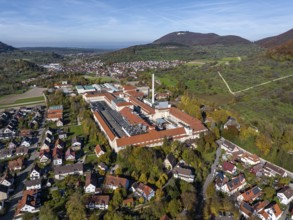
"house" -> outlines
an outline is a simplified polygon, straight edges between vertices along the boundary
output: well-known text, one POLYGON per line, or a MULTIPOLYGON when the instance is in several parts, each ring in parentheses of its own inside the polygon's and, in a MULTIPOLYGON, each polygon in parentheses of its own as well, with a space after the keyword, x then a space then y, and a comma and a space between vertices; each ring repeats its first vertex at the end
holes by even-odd
POLYGON ((68 148, 65 154, 65 160, 68 161, 74 161, 76 158, 76 153, 70 148, 68 148))
POLYGON ((26 187, 26 190, 28 190, 41 189, 42 181, 41 177, 40 179, 28 180, 27 179, 24 183, 26 187))
POLYGON ((282 211, 277 203, 270 203, 269 205, 264 208, 264 210, 258 213, 258 217, 263 220, 268 220, 266 219, 273 220, 277 220, 281 218, 283 212, 282 211))
POLYGON ((69 175, 83 175, 83 164, 81 163, 76 163, 78 164, 74 164, 62 166, 56 166, 54 169, 54 171, 55 179, 59 180, 64 178, 69 175))
POLYGON ((31 169, 30 176, 29 174, 31 180, 38 179, 41 177, 41 170, 36 163, 35 165, 32 170, 31 169))
POLYGON ((219 171, 216 176, 215 179, 215 184, 216 190, 221 191, 222 187, 230 180, 225 176, 223 171, 219 171))
POLYGON ((21 143, 21 147, 30 147, 31 146, 31 142, 29 138, 25 137, 21 143))
POLYGON ((278 176, 282 177, 286 177, 287 175, 287 174, 284 170, 279 167, 277 167, 277 166, 270 163, 266 162, 264 166, 263 167, 264 175, 271 177, 274 177, 278 175, 278 176))
POLYGON ((239 151, 239 150, 238 146, 231 142, 227 140, 222 137, 223 138, 220 138, 217 142, 217 143, 221 148, 221 149, 225 150, 227 154, 231 154, 235 152, 239 151))
POLYGON ((47 140, 45 140, 40 149, 43 150, 45 150, 48 149, 46 150, 50 149, 51 143, 47 140))
POLYGON ((63 153, 62 149, 61 149, 57 147, 56 146, 53 150, 52 155, 53 161, 53 165, 55 166, 62 165, 63 161, 62 159, 63 153))
POLYGON ((17 145, 15 142, 11 141, 11 143, 10 141, 7 147, 10 149, 14 149, 18 146, 17 145))
POLYGON ((229 116, 226 123, 225 123, 223 127, 225 128, 223 129, 227 129, 231 127, 234 127, 238 130, 240 130, 240 125, 236 119, 232 117, 229 116))
POLYGON ((27 147, 20 147, 16 148, 15 155, 16 153, 16 157, 17 156, 27 155, 29 150, 28 149, 27 147))
POLYGON ((220 190, 223 192, 229 194, 227 195, 231 195, 244 188, 245 184, 246 186, 246 181, 243 174, 239 174, 238 176, 233 178, 228 182, 224 185, 222 186, 220 190))
POLYGON ((244 153, 241 158, 241 161, 247 165, 253 166, 259 164, 260 162, 260 158, 256 155, 254 154, 244 153))
POLYGON ((92 195, 89 199, 86 205, 87 208, 92 209, 99 209, 104 210, 108 209, 108 206, 110 198, 109 195, 92 195))
POLYGON ((255 203, 254 203, 253 207, 255 211, 256 216, 257 214, 258 213, 263 212, 265 207, 267 207, 269 203, 270 202, 266 200, 264 201, 259 201, 255 203))
POLYGON ((108 167, 105 163, 101 162, 98 164, 98 168, 102 170, 102 171, 106 171, 108 168, 108 167))
POLYGON ((245 191, 237 197, 238 204, 239 203, 240 203, 244 201, 245 202, 251 203, 261 196, 262 194, 261 190, 258 186, 254 186, 254 187, 245 191))
POLYGON ((97 157, 99 157, 104 154, 106 153, 102 150, 102 149, 100 145, 97 144, 95 148, 95 152, 97 157))
POLYGON ((15 218, 21 216, 23 212, 24 214, 25 212, 34 213, 39 212, 39 207, 41 206, 40 197, 40 192, 39 194, 38 190, 24 190, 23 193, 22 199, 18 202, 15 213, 15 218))
POLYGON ((23 167, 23 158, 17 158, 19 159, 9 161, 8 163, 8 167, 10 171, 18 171, 22 169, 23 167))
POLYGON ((263 172, 263 164, 260 163, 254 166, 250 169, 250 172, 259 177, 262 176, 263 172))
POLYGON ((97 175, 96 177, 95 173, 87 172, 86 175, 86 179, 84 189, 86 194, 87 193, 96 193, 97 181, 97 175))
POLYGON ((63 131, 58 131, 58 138, 62 140, 63 140, 67 138, 67 133, 63 131))
POLYGON ((6 170, 0 178, 0 185, 4 185, 8 187, 11 187, 14 182, 14 177, 10 174, 8 170, 6 170))
POLYGON ((277 193, 277 196, 282 204, 287 205, 293 200, 293 190, 288 186, 283 187, 281 190, 280 189, 277 193))
POLYGON ((0 185, 0 201, 4 201, 4 200, 8 199, 8 195, 9 187, 8 187, 4 185, 0 185))
POLYGON ((54 134, 54 130, 53 129, 49 127, 46 131, 46 136, 48 134, 52 136, 54 134))
POLYGON ((56 122, 56 126, 58 127, 62 127, 64 124, 62 119, 58 119, 56 122))
POLYGON ((72 150, 77 151, 81 149, 81 142, 76 138, 78 137, 74 137, 73 139, 72 137, 72 145, 71 146, 72 150))
POLYGON ((240 213, 246 218, 250 218, 253 214, 254 213, 254 209, 249 203, 245 202, 241 203, 241 204, 239 208, 240 213))
POLYGON ((64 140, 63 142, 62 140, 58 138, 55 143, 55 148, 63 149, 65 146, 64 140))
POLYGON ((13 155, 14 150, 13 149, 3 148, 5 149, 1 149, 0 152, 0 159, 4 159, 11 158, 13 155))
POLYGON ((56 121, 54 122, 58 121, 58 120, 63 118, 63 106, 61 105, 58 105, 54 106, 50 106, 47 113, 47 120, 50 121, 56 121))
POLYGON ((173 170, 173 177, 177 179, 177 178, 191 183, 194 182, 195 175, 193 175, 193 173, 191 169, 189 168, 184 168, 179 165, 177 165, 173 170))
POLYGON ((134 194, 144 198, 144 199, 148 201, 152 199, 155 195, 155 191, 150 187, 149 186, 142 183, 135 182, 132 186, 131 189, 134 193, 134 194))
POLYGON ((125 207, 133 207, 135 203, 134 204, 134 199, 133 198, 129 198, 124 200, 123 199, 122 205, 125 207))
POLYGON ((104 185, 102 185, 106 188, 108 188, 114 190, 118 188, 123 188, 127 189, 129 187, 129 183, 128 179, 116 176, 109 175, 107 174, 105 178, 104 185))
POLYGON ((222 169, 223 171, 234 175, 236 173, 237 169, 235 165, 229 162, 225 161, 222 165, 222 169))
POLYGON ((164 161, 164 167, 167 169, 171 170, 175 167, 177 163, 177 158, 176 160, 175 156, 171 153, 167 155, 165 160, 164 161))
POLYGON ((50 149, 41 149, 39 155, 39 161, 42 163, 46 163, 50 160, 51 156, 50 149))

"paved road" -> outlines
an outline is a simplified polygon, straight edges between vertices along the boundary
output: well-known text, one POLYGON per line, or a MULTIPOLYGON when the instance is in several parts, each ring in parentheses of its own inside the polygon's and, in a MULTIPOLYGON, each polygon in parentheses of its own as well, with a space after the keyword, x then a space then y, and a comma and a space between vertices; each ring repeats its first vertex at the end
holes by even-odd
POLYGON ((221 154, 221 150, 222 151, 220 147, 218 147, 216 153, 216 158, 212 166, 211 167, 211 172, 207 177, 203 186, 203 192, 204 200, 206 196, 206 192, 207 188, 209 185, 213 180, 214 175, 216 171, 217 166, 219 162, 219 158, 221 154))

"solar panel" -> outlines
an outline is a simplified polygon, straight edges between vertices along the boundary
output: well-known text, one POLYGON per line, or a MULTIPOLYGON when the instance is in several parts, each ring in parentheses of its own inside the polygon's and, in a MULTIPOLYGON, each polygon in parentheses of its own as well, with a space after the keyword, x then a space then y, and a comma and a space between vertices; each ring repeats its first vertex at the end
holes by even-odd
POLYGON ((252 190, 252 191, 255 195, 259 193, 260 191, 261 190, 257 187, 254 187, 252 190))

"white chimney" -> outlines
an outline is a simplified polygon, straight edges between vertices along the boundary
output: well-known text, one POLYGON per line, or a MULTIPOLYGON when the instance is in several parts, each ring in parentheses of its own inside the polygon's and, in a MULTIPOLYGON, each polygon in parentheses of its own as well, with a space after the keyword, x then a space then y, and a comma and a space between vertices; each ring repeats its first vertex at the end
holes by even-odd
POLYGON ((155 85, 155 77, 153 73, 152 76, 152 104, 154 104, 155 100, 155 88, 153 87, 155 87, 154 83, 155 85))

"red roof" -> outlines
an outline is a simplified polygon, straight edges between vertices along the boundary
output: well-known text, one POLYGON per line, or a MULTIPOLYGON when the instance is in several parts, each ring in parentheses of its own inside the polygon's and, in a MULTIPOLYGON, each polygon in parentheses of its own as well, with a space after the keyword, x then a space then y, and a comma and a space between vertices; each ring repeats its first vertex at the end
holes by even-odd
POLYGON ((112 141, 114 140, 116 136, 115 135, 109 127, 105 122, 98 112, 94 111, 96 112, 93 112, 94 116, 99 122, 101 125, 103 129, 106 133, 107 135, 110 139, 112 141))
POLYGON ((105 185, 113 185, 113 186, 126 188, 127 186, 128 180, 126 178, 118 177, 119 176, 106 175, 105 180, 104 186, 105 185))
POLYGON ((153 108, 146 104, 134 97, 130 96, 129 99, 129 101, 135 105, 140 107, 142 110, 148 114, 155 114, 155 110, 153 108))
POLYGON ((103 152, 99 144, 97 144, 95 148, 95 151, 97 155, 101 152, 103 152))
POLYGON ((171 115, 182 121, 191 127, 193 130, 198 131, 207 130, 207 128, 203 125, 201 121, 183 112, 176 108, 172 107, 171 107, 169 112, 170 112, 171 115))
POLYGON ((137 97, 135 98, 140 98, 144 97, 144 93, 143 92, 133 91, 127 91, 126 94, 130 96, 137 97))
POLYGON ((227 171, 232 172, 235 167, 235 165, 229 162, 225 161, 222 166, 223 170, 223 171, 227 171))
POLYGON ((123 86, 123 88, 124 92, 133 90, 137 90, 138 89, 134 86, 128 85, 127 85, 123 86))
POLYGON ((145 134, 143 134, 127 137, 123 137, 117 140, 116 142, 118 147, 122 147, 130 145, 134 145, 138 146, 140 145, 142 146, 150 144, 159 143, 165 138, 163 137, 171 137, 175 139, 178 138, 182 137, 186 135, 185 129, 183 127, 179 127, 179 128, 172 129, 159 131, 153 130, 145 134))
POLYGON ((140 117, 137 114, 133 113, 131 109, 127 107, 123 108, 120 112, 120 113, 129 123, 133 125, 134 124, 143 124, 147 126, 149 126, 149 124, 140 117))

